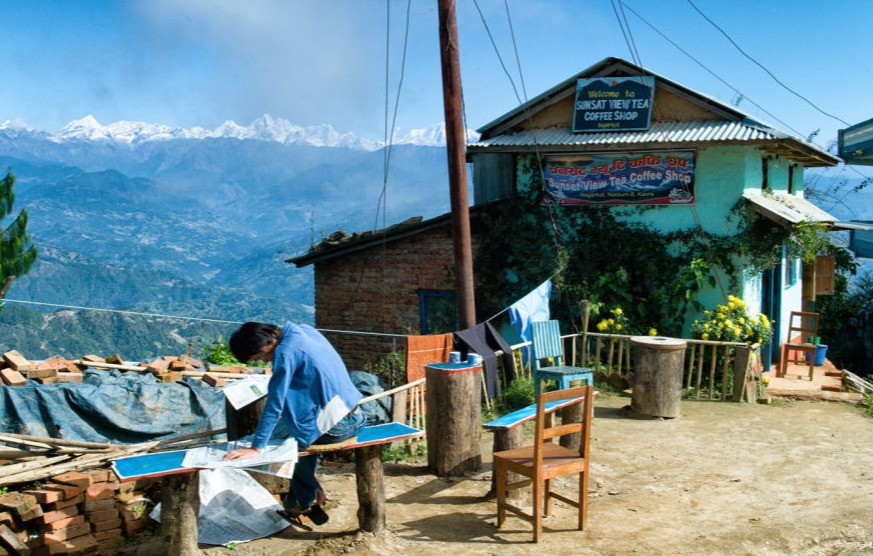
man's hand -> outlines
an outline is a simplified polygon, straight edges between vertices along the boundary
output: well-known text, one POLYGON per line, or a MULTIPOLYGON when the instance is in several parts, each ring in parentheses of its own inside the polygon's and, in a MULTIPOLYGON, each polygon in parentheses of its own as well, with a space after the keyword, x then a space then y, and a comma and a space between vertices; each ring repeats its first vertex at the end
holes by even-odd
POLYGON ((251 448, 243 448, 235 450, 229 452, 225 455, 224 460, 238 460, 254 458, 262 451, 258 448, 251 448))

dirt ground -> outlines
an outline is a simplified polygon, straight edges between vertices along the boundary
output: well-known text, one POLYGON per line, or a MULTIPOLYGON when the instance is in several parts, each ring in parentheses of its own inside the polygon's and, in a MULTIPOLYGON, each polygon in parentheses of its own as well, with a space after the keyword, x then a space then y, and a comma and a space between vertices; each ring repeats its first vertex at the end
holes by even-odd
MULTIPOLYGON (((615 395, 602 395, 596 402, 592 438, 589 525, 585 532, 573 530, 574 509, 555 501, 554 515, 545 520, 544 540, 538 546, 531 543, 530 525, 510 516, 503 531, 496 528, 495 500, 489 497, 491 436, 483 432, 483 470, 463 479, 442 479, 428 473, 422 464, 385 464, 388 531, 379 535, 356 532, 356 496, 353 463, 322 469, 321 479, 332 500, 328 524, 308 531, 290 527, 272 537, 230 547, 200 546, 206 555, 392 555, 396 554, 487 555, 564 554, 585 555, 868 555, 873 552, 873 421, 858 408, 847 403, 777 400, 770 405, 683 401, 681 417, 671 420, 638 420, 625 417, 620 409, 631 400, 615 395)), ((125 554, 161 554, 157 536, 125 549, 125 554)))

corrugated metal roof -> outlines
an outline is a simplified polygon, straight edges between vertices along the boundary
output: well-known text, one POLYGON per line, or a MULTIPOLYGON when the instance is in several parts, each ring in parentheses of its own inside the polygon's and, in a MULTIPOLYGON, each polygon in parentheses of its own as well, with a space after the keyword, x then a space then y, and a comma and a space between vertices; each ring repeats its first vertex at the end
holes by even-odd
POLYGON ((752 203, 752 208, 773 221, 786 225, 792 225, 804 222, 815 222, 829 225, 833 225, 839 220, 807 200, 793 195, 777 193, 756 193, 746 192, 742 196, 752 203))
POLYGON ((565 127, 521 131, 509 134, 504 134, 467 144, 468 151, 485 150, 502 147, 510 148, 542 146, 550 147, 607 146, 662 143, 692 143, 730 141, 773 141, 786 138, 786 135, 771 128, 766 128, 735 121, 698 120, 689 121, 654 122, 649 130, 638 131, 589 133, 573 133, 565 127))

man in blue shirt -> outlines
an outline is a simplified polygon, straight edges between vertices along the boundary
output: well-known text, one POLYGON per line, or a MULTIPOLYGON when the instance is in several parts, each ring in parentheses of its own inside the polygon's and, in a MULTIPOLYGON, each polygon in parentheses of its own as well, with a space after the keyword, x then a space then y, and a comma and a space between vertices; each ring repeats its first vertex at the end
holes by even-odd
MULTIPOLYGON (((224 459, 235 460, 255 457, 266 445, 280 421, 296 440, 301 451, 313 445, 335 444, 354 438, 365 423, 364 415, 355 408, 363 396, 355 387, 341 358, 326 338, 312 327, 288 322, 281 328, 271 324, 247 322, 231 335, 229 345, 231 351, 239 361, 272 361, 272 370, 265 406, 253 437, 251 447, 230 451, 224 459)), ((326 497, 315 475, 320 456, 315 454, 298 458, 291 481, 291 489, 283 502, 283 517, 296 520, 303 513, 319 526, 328 520, 321 506, 326 497)))

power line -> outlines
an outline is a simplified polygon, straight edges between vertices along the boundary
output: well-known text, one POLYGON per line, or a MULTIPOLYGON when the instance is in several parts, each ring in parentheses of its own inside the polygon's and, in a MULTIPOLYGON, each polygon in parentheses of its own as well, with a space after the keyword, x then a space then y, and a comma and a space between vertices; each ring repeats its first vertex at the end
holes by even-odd
POLYGON ((703 18, 724 35, 727 39, 740 53, 759 67, 781 86, 794 95, 803 100, 819 112, 848 126, 851 124, 835 116, 824 111, 808 99, 795 91, 778 79, 772 72, 748 54, 720 27, 708 17, 694 4, 692 0, 687 0, 694 10, 698 12, 703 18))

